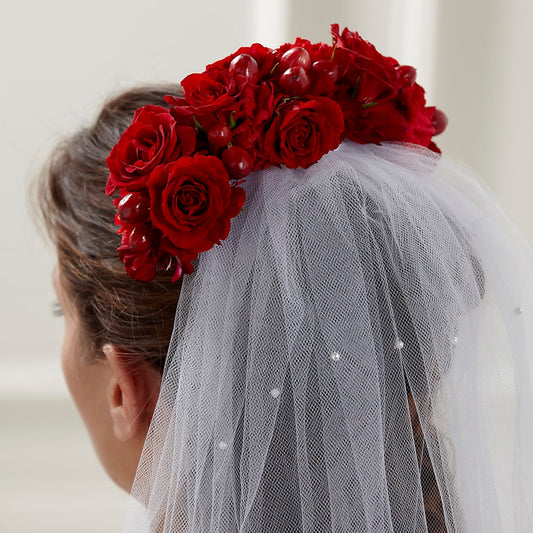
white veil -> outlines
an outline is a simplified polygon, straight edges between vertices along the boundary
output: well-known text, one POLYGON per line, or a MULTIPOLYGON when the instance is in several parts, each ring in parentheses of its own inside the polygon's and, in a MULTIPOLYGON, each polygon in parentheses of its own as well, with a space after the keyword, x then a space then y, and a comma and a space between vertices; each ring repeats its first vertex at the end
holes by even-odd
POLYGON ((223 533, 328 533, 527 532, 533 527, 533 251, 470 169, 421 147, 391 143, 382 146, 345 143, 305 171, 274 168, 252 173, 245 182, 247 200, 224 243, 200 255, 194 273, 184 277, 160 395, 136 477, 124 531, 223 533))

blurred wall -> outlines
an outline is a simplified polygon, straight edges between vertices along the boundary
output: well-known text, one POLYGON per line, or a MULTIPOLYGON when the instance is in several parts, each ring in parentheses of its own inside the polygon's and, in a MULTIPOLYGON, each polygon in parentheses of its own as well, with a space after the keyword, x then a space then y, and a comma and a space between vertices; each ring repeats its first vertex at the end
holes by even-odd
MULTIPOLYGON (((52 520, 59 515, 64 495, 98 494, 99 498, 75 505, 74 522, 84 523, 88 531, 102 531, 120 517, 121 509, 102 518, 94 513, 106 501, 111 509, 119 491, 106 481, 93 457, 88 464, 89 446, 64 389, 58 362, 63 322, 50 314, 53 257, 35 233, 29 218, 34 208, 26 209, 25 193, 49 149, 62 136, 91 121, 100 103, 111 93, 136 83, 177 80, 240 47, 258 40, 271 47, 300 35, 315 40, 329 40, 329 23, 336 21, 360 32, 383 53, 418 67, 418 79, 427 89, 428 102, 445 110, 451 123, 438 142, 444 152, 469 164, 483 176, 510 216, 533 244, 533 214, 528 201, 533 195, 533 173, 528 157, 533 111, 531 99, 533 36, 528 23, 533 17, 533 3, 523 0, 270 0, 241 0, 190 2, 158 0, 148 3, 137 0, 50 1, 22 0, 4 8, 0 23, 2 125, 0 145, 2 166, 2 242, 0 324, 3 339, 0 360, 0 411, 2 426, 8 428, 0 452, 0 470, 19 480, 0 512, 1 531, 32 531, 38 519, 52 520), (71 457, 74 465, 78 456, 81 475, 65 477, 61 442, 78 443, 71 457), (39 499, 43 515, 24 513, 24 507, 36 505, 39 499), (40 458, 29 465, 27 457, 30 452, 40 458), (54 493, 49 484, 52 479, 58 492, 54 493)), ((67 522, 53 531, 80 531, 67 522)))

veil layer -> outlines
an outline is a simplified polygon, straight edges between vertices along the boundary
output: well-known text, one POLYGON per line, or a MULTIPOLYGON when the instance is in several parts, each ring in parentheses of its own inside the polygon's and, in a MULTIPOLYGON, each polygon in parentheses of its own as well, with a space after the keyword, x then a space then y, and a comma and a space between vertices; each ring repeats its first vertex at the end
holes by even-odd
POLYGON ((362 146, 346 142, 306 170, 270 168, 250 175, 244 185, 247 195, 243 211, 233 221, 228 239, 199 257, 194 273, 184 278, 159 398, 135 480, 124 531, 223 533, 337 533, 526 532, 533 523, 533 386, 533 252, 498 205, 489 190, 471 170, 421 147, 396 144, 362 146))

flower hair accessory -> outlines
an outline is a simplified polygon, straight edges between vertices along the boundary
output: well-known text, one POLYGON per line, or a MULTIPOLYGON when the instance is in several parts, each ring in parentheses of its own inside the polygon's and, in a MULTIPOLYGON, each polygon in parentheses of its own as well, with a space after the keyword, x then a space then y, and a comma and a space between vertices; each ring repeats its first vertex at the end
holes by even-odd
POLYGON ((241 48, 229 56, 208 66, 203 73, 191 74, 181 81, 184 97, 170 95, 165 98, 168 108, 150 105, 137 109, 132 122, 106 159, 110 173, 106 187, 106 195, 119 194, 114 200, 117 210, 115 220, 122 238, 118 253, 130 278, 151 281, 159 270, 172 272, 172 282, 193 271, 192 261, 228 236, 232 218, 238 215, 245 201, 245 191, 239 184, 252 171, 270 167, 307 168, 346 139, 361 144, 395 141, 417 144, 439 152, 431 138, 445 130, 447 119, 441 111, 426 105, 424 89, 416 83, 416 72, 413 67, 400 65, 395 59, 381 55, 374 46, 346 28, 341 32, 335 23, 332 27, 333 44, 313 43, 303 39, 271 49, 258 44, 241 48))

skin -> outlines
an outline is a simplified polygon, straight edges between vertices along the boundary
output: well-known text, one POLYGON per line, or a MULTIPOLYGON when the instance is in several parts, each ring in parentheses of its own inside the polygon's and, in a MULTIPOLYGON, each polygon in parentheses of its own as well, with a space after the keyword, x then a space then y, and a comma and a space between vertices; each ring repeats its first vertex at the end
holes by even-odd
POLYGON ((57 268, 54 277, 54 285, 59 303, 65 319, 65 330, 62 347, 61 358, 62 368, 69 391, 88 431, 98 457, 109 476, 124 490, 130 491, 159 392, 161 376, 156 370, 145 365, 131 365, 115 345, 105 344, 100 354, 86 353, 80 327, 79 315, 72 299, 63 288, 59 272, 57 268))

